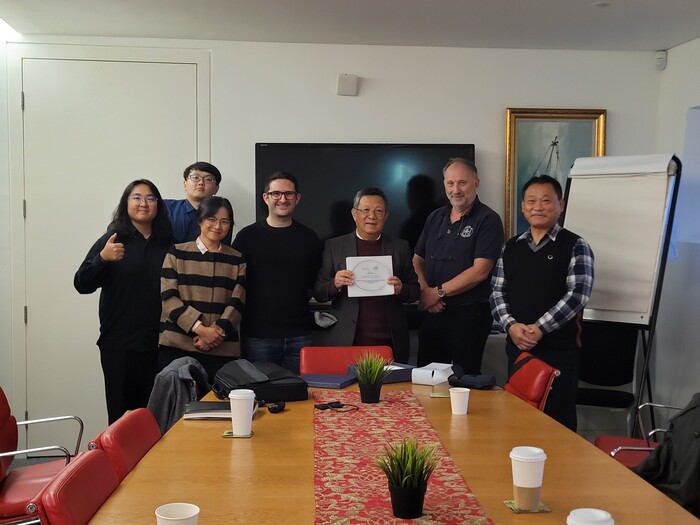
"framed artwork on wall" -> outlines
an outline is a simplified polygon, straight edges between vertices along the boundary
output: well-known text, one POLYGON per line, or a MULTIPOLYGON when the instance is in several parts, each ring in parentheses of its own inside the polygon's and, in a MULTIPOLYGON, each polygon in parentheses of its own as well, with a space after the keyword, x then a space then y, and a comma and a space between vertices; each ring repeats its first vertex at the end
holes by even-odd
POLYGON ((506 116, 506 157, 505 212, 504 222, 506 239, 518 233, 524 232, 528 226, 520 212, 520 204, 522 200, 522 188, 526 181, 536 175, 547 174, 557 179, 565 187, 569 172, 575 160, 580 157, 605 156, 606 109, 554 109, 508 108, 506 116))

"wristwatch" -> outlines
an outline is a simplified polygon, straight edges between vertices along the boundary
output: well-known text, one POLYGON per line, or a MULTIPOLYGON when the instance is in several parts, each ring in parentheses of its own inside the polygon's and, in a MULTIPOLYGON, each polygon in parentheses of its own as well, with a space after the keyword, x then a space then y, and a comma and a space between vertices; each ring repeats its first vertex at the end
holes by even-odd
POLYGON ((441 298, 442 298, 446 297, 446 293, 441 283, 437 288, 437 295, 441 298))

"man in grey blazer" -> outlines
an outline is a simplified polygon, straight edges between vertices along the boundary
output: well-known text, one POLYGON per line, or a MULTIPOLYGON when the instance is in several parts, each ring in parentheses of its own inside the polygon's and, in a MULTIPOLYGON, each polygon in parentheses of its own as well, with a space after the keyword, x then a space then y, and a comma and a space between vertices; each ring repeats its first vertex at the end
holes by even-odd
POLYGON ((326 241, 321 266, 314 287, 314 298, 320 302, 332 301, 331 312, 339 321, 320 335, 315 341, 328 345, 345 346, 387 345, 392 347, 395 361, 407 364, 410 351, 407 321, 402 303, 416 302, 420 295, 418 279, 412 264, 412 255, 408 242, 381 234, 388 215, 388 199, 380 188, 366 188, 356 194, 353 205, 352 215, 356 225, 355 232, 326 241), (350 256, 372 257, 382 255, 392 255, 393 274, 386 282, 393 287, 393 295, 365 297, 348 297, 347 287, 354 284, 355 274, 346 268, 346 258, 350 256))

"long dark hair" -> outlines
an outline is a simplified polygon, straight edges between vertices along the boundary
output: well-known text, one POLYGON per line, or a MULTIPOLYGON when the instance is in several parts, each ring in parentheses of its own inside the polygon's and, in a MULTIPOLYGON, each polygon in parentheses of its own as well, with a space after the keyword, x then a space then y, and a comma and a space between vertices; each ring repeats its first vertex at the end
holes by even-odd
POLYGON ((173 235, 170 221, 159 191, 155 185, 150 181, 146 179, 139 179, 132 182, 126 187, 114 212, 112 221, 109 227, 109 231, 116 232, 118 236, 127 236, 132 234, 136 230, 128 214, 127 208, 129 196, 136 185, 143 184, 148 186, 153 194, 157 199, 157 211, 152 223, 152 235, 161 240, 172 241, 173 235))

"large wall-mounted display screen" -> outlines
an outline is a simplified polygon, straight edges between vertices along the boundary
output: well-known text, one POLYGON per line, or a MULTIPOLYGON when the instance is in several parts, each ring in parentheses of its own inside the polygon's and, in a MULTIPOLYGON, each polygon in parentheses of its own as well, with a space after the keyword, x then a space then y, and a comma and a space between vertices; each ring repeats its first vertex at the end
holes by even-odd
POLYGON ((437 207, 446 203, 442 180, 442 168, 450 158, 459 157, 475 160, 475 148, 473 144, 345 144, 323 143, 256 143, 256 217, 259 221, 267 215, 267 209, 261 199, 266 179, 275 171, 286 171, 293 174, 299 181, 302 198, 293 218, 315 230, 319 237, 323 240, 353 231, 354 225, 351 215, 353 197, 358 190, 371 186, 380 187, 389 199, 389 215, 384 230, 387 234, 407 239, 414 246, 427 215, 437 207))

